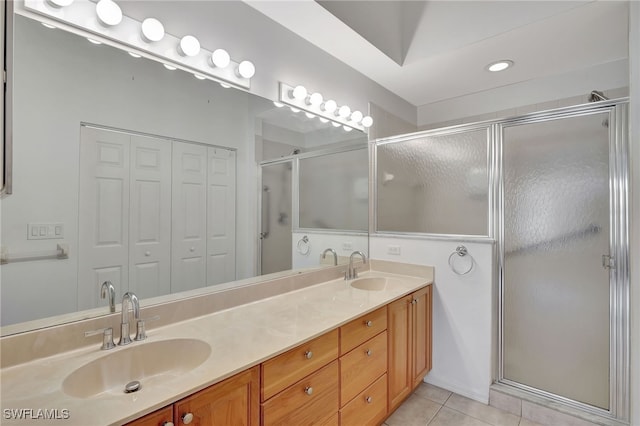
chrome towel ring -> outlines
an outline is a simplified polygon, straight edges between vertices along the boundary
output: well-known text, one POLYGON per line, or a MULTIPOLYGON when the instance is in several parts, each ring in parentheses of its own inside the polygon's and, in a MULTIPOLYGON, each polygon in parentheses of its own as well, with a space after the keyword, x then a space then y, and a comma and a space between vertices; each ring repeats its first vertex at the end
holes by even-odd
POLYGON ((449 265, 453 272, 459 275, 465 275, 469 273, 473 268, 475 263, 474 259, 467 249, 464 245, 459 245, 456 249, 449 257, 448 261, 449 265))
POLYGON ((309 238, 305 235, 298 241, 297 246, 297 250, 299 254, 304 255, 308 255, 310 251, 310 247, 309 238))

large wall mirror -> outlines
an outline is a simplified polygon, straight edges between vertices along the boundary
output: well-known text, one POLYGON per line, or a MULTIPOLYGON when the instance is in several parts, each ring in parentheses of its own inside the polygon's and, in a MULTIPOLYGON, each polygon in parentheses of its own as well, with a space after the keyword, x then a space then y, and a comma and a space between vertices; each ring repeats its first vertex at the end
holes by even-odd
POLYGON ((158 297, 179 297, 209 286, 214 291, 223 284, 268 273, 291 274, 301 269, 333 265, 333 257, 322 259, 322 250, 334 248, 339 262, 353 250, 367 250, 367 138, 363 133, 337 128, 243 91, 221 87, 217 82, 197 80, 192 74, 165 68, 161 63, 131 56, 124 50, 90 43, 86 38, 47 26, 18 14, 14 18, 12 70, 13 192, 1 200, 3 264, 1 268, 2 335, 108 313, 107 301, 101 298, 101 283, 111 281, 118 302, 125 291, 134 291, 148 306, 158 297), (276 255, 284 255, 284 262, 262 265, 276 255), (337 199, 340 209, 331 209, 337 199))

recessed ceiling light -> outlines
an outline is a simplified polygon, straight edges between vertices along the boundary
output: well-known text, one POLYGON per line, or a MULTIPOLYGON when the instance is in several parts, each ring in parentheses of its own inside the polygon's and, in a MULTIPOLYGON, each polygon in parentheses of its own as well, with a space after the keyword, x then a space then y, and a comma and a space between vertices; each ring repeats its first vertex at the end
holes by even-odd
POLYGON ((505 70, 513 66, 514 62, 510 60, 501 60, 489 64, 486 68, 489 71, 493 72, 497 72, 505 70))

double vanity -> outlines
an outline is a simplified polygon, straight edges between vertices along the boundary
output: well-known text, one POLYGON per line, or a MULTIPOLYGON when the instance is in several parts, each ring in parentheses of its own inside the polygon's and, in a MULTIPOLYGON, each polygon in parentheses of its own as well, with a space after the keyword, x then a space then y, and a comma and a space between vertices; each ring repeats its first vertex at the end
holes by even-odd
MULTIPOLYGON (((251 425, 296 424, 349 425, 380 424, 420 383, 431 367, 431 313, 433 268, 374 260, 363 267, 359 278, 351 280, 340 279, 340 267, 252 284, 232 290, 244 296, 243 303, 231 302, 210 313, 165 323, 158 320, 147 325, 147 339, 106 350, 101 349, 102 336, 97 336, 90 345, 67 334, 77 332, 79 324, 61 326, 54 332, 50 330, 33 331, 43 335, 12 341, 10 336, 2 340, 3 367, 1 372, 3 424, 43 424, 40 420, 15 418, 21 409, 41 410, 46 415, 65 414, 56 423, 68 425, 130 424, 134 425, 239 424, 251 425), (66 351, 52 355, 42 347, 57 341, 66 351), (27 362, 15 362, 19 351, 37 353, 27 362), (69 341, 85 343, 74 349, 69 341)), ((198 312, 214 294, 141 309, 141 316, 169 316, 176 303, 187 304, 177 310, 198 312)))

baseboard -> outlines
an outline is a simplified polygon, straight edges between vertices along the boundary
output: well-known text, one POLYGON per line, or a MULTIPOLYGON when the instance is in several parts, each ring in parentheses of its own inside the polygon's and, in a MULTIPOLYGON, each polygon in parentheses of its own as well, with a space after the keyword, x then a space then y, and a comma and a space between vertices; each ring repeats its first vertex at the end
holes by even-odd
POLYGON ((452 381, 444 377, 439 376, 433 373, 430 373, 425 377, 424 382, 434 385, 457 394, 488 405, 489 401, 489 386, 483 391, 475 389, 471 389, 463 384, 452 381))

